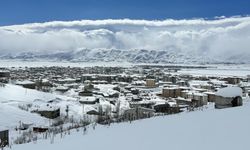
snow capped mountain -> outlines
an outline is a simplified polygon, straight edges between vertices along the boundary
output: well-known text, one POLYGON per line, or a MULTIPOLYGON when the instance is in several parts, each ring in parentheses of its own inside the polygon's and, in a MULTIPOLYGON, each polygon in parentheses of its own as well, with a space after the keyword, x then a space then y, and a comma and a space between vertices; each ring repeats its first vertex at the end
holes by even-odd
POLYGON ((0 55, 1 59, 17 59, 34 60, 38 59, 53 60, 82 61, 86 62, 101 61, 117 61, 155 63, 244 63, 248 63, 250 59, 249 43, 250 39, 250 17, 239 17, 223 18, 211 20, 200 19, 182 20, 173 20, 171 19, 158 21, 121 19, 123 20, 88 20, 64 22, 58 21, 42 23, 36 23, 20 25, 6 26, 0 27, 0 55))
POLYGON ((178 51, 174 50, 146 50, 142 49, 130 50, 108 49, 81 49, 83 50, 71 51, 59 52, 49 53, 27 52, 20 53, 16 54, 0 55, 0 59, 14 59, 23 60, 38 61, 42 60, 49 61, 58 61, 81 62, 119 62, 142 63, 172 63, 187 64, 185 63, 192 64, 204 64, 227 63, 249 63, 249 55, 241 55, 241 56, 222 59, 213 58, 204 54, 192 54, 178 51))

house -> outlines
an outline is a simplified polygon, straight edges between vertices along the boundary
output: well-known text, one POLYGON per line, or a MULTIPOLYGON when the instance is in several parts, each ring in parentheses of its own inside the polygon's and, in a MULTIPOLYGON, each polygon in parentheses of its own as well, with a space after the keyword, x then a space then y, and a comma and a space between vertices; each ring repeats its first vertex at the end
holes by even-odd
POLYGON ((166 103, 162 104, 158 104, 154 105, 154 109, 156 112, 157 113, 167 113, 168 114, 179 113, 180 111, 179 107, 175 106, 170 106, 170 104, 166 103))
POLYGON ((58 86, 58 88, 57 86, 55 90, 61 92, 66 92, 70 89, 68 87, 64 86, 58 86))
POLYGON ((82 92, 81 90, 78 95, 81 96, 93 96, 93 92, 92 91, 85 88, 82 92))
POLYGON ((55 82, 57 83, 62 84, 69 84, 76 83, 76 79, 70 78, 66 78, 64 79, 59 79, 55 82))
POLYGON ((156 110, 152 109, 141 107, 136 107, 138 108, 133 108, 125 110, 123 115, 124 119, 130 120, 134 120, 144 118, 152 117, 154 115, 155 111, 156 110))
POLYGON ((115 75, 104 75, 106 74, 100 75, 100 74, 96 76, 96 80, 106 81, 106 82, 110 83, 115 80, 117 76, 115 75))
POLYGON ((151 88, 156 87, 155 79, 146 79, 146 87, 150 87, 151 88))
POLYGON ((142 101, 142 98, 141 97, 137 95, 133 95, 132 97, 132 101, 142 101))
POLYGON ((171 82, 171 83, 175 84, 177 81, 177 77, 176 76, 166 75, 164 76, 163 77, 163 81, 171 82))
POLYGON ((164 97, 171 98, 169 97, 173 98, 176 98, 180 96, 181 96, 181 89, 178 87, 166 87, 164 88, 163 88, 162 92, 162 96, 164 97))
POLYGON ((97 116, 101 114, 96 110, 90 110, 86 112, 86 114, 91 115, 97 115, 97 116))
POLYGON ((247 75, 247 81, 250 82, 250 75, 247 75))
POLYGON ((46 127, 33 127, 33 132, 38 133, 42 133, 48 131, 48 128, 46 127))
POLYGON ((204 105, 207 105, 208 99, 207 100, 208 96, 206 94, 202 93, 194 92, 190 91, 187 95, 187 98, 192 100, 192 105, 195 107, 200 107, 204 105))
POLYGON ((207 98, 208 102, 215 102, 215 99, 216 97, 214 92, 205 92, 203 93, 207 95, 207 98))
POLYGON ((149 109, 153 108, 153 105, 155 105, 155 102, 149 101, 130 101, 129 104, 131 108, 143 107, 144 108, 151 108, 149 109))
POLYGON ((0 148, 2 148, 8 145, 9 145, 9 130, 3 130, 1 131, 0 132, 0 148))
POLYGON ((51 90, 50 89, 54 86, 53 85, 48 79, 39 79, 37 80, 36 81, 36 87, 39 91, 40 90, 47 92, 51 90))
POLYGON ((227 83, 232 84, 239 84, 241 80, 241 78, 237 77, 228 77, 224 78, 224 81, 227 81, 227 83))
POLYGON ((10 76, 10 72, 5 70, 0 70, 0 82, 7 83, 9 80, 10 76))
POLYGON ((139 94, 139 89, 133 88, 131 88, 131 93, 135 95, 139 94))
POLYGON ((177 97, 179 98, 175 98, 177 104, 180 105, 186 105, 191 106, 192 104, 192 100, 191 99, 187 99, 182 97, 177 97))
POLYGON ((220 89, 214 94, 216 95, 215 100, 215 108, 219 108, 217 109, 232 107, 241 106, 243 105, 242 94, 243 93, 241 88, 237 87, 227 87, 225 88, 220 89))
POLYGON ((123 75, 118 75, 120 76, 116 77, 116 79, 118 82, 122 82, 131 83, 133 80, 133 78, 129 76, 123 75))
POLYGON ((32 110, 34 111, 31 111, 37 113, 46 118, 53 119, 54 119, 60 116, 60 108, 56 109, 48 109, 47 110, 45 109, 32 110))
POLYGON ((81 81, 83 82, 87 80, 92 81, 93 75, 87 74, 81 76, 81 81))
POLYGON ((88 96, 80 98, 79 102, 82 104, 93 104, 91 105, 98 103, 99 103, 99 99, 95 97, 91 96, 88 96))
POLYGON ((36 83, 28 80, 24 80, 26 81, 20 81, 16 82, 16 85, 19 85, 24 87, 25 88, 32 89, 36 89, 36 83))
POLYGON ((181 81, 177 81, 176 84, 179 86, 187 86, 188 84, 188 82, 183 80, 179 80, 181 81))
POLYGON ((0 70, 0 78, 9 78, 10 76, 10 72, 5 70, 0 70))

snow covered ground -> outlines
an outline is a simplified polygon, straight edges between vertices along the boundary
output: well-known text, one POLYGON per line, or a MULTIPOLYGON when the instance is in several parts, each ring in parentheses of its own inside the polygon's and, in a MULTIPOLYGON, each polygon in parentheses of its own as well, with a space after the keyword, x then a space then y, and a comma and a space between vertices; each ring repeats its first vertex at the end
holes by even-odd
POLYGON ((13 129, 17 126, 19 126, 19 121, 21 121, 25 123, 33 124, 38 126, 43 125, 48 125, 49 123, 49 119, 44 118, 37 114, 26 111, 20 109, 19 106, 24 106, 27 104, 32 104, 35 108, 37 104, 39 101, 39 107, 43 106, 43 105, 47 104, 47 102, 52 100, 55 102, 50 104, 53 105, 54 103, 59 107, 61 108, 61 114, 65 113, 66 106, 69 106, 69 114, 70 116, 74 116, 76 118, 82 116, 82 105, 77 102, 75 98, 49 93, 42 92, 35 90, 30 89, 26 89, 20 86, 10 84, 6 84, 6 86, 4 87, 0 87, 0 128, 7 129, 13 129))
POLYGON ((34 150, 32 149, 41 150, 53 150, 58 149, 62 150, 75 149, 85 149, 98 150, 103 149, 136 150, 140 149, 147 150, 160 149, 183 150, 209 150, 213 149, 228 150, 234 150, 238 149, 243 150, 249 150, 250 146, 249 142, 250 136, 250 120, 249 116, 250 112, 250 103, 246 101, 243 107, 231 108, 221 110, 209 109, 193 112, 154 118, 136 121, 131 123, 126 123, 114 124, 109 127, 98 125, 95 129, 89 128, 87 134, 83 135, 82 129, 78 132, 72 131, 70 135, 66 136, 62 139, 58 135, 55 139, 54 143, 52 145, 50 140, 42 140, 35 143, 31 143, 23 145, 16 145, 12 147, 12 149, 19 150, 34 150))
POLYGON ((48 66, 46 67, 55 66, 60 66, 65 67, 69 66, 74 67, 87 67, 98 66, 102 66, 117 67, 115 66, 127 67, 132 65, 132 63, 124 62, 105 62, 77 62, 59 61, 32 61, 14 60, 0 60, 0 67, 23 67, 27 66, 32 67, 39 67, 48 66))
MULTIPOLYGON (((69 66, 74 67, 87 67, 100 66, 121 67, 130 67, 136 65, 148 65, 150 64, 140 63, 136 63, 138 64, 126 62, 104 62, 106 63, 100 62, 74 62, 62 61, 58 62, 42 61, 31 61, 11 60, 0 60, 0 67, 24 67, 28 66, 31 67, 39 67, 48 66, 46 67, 55 66, 60 66, 65 67, 69 66)), ((182 73, 196 75, 212 75, 229 76, 227 75, 234 76, 245 76, 250 74, 250 64, 234 64, 230 65, 222 64, 216 64, 212 65, 203 65, 210 67, 206 69, 196 69, 198 68, 192 69, 192 68, 180 70, 178 73, 182 73)), ((187 64, 155 64, 158 65, 177 65, 184 66, 187 64)), ((191 66, 198 66, 194 64, 195 65, 188 65, 191 66)))
POLYGON ((209 76, 213 75, 224 76, 242 76, 242 77, 250 74, 250 65, 248 64, 244 64, 240 65, 211 65, 210 64, 211 68, 203 69, 183 69, 178 72, 181 73, 196 75, 204 75, 209 76))

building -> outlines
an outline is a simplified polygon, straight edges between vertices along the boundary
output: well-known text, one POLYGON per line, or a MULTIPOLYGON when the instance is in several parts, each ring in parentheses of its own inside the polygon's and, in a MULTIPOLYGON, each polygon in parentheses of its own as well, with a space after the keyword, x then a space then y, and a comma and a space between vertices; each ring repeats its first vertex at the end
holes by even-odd
POLYGON ((176 76, 166 75, 167 76, 163 76, 163 81, 170 82, 174 84, 177 82, 177 77, 176 76))
POLYGON ((222 108, 227 108, 232 107, 241 106, 243 105, 242 94, 243 93, 241 88, 237 87, 228 87, 220 89, 214 94, 216 95, 215 100, 215 108, 221 109, 222 108))
POLYGON ((192 92, 188 93, 188 99, 191 99, 193 104, 195 107, 199 107, 205 105, 207 105, 208 101, 208 98, 207 100, 208 96, 206 94, 202 93, 195 92, 192 92))
POLYGON ((85 89, 84 90, 79 92, 79 96, 93 96, 93 92, 89 90, 85 89))
POLYGON ((26 81, 20 81, 16 82, 16 85, 19 85, 24 87, 25 88, 32 89, 36 89, 36 83, 28 80, 24 80, 26 81))
POLYGON ((207 95, 207 98, 208 102, 215 102, 215 99, 216 97, 214 92, 205 92, 203 93, 207 95))
POLYGON ((156 104, 154 107, 154 111, 155 109, 156 113, 165 113, 170 114, 179 113, 180 111, 179 107, 177 106, 170 106, 170 104, 166 103, 164 104, 156 104))
POLYGON ((162 96, 164 97, 171 98, 169 97, 173 98, 176 98, 181 96, 181 89, 178 87, 167 87, 163 88, 162 92, 162 96))
POLYGON ((8 83, 10 76, 10 72, 5 70, 0 70, 0 82, 4 83, 8 83))
POLYGON ((48 128, 46 127, 33 127, 33 132, 38 133, 42 133, 48 131, 48 128))
POLYGON ((241 78, 237 77, 228 77, 223 79, 225 80, 223 81, 227 81, 227 83, 232 84, 239 84, 241 80, 241 78))
POLYGON ((2 130, 4 131, 0 131, 0 148, 2 148, 8 145, 9 145, 9 130, 2 130))
POLYGON ((57 86, 55 90, 61 92, 66 92, 70 89, 68 87, 64 86, 58 86, 58 88, 57 86))
POLYGON ((148 87, 152 87, 150 88, 155 87, 156 87, 156 84, 155 79, 146 79, 146 86, 148 87))
POLYGON ((36 110, 31 112, 33 112, 37 113, 46 118, 53 119, 54 119, 60 116, 60 108, 56 109, 52 109, 44 110, 36 110))
POLYGON ((247 75, 247 81, 250 82, 250 75, 247 75))
POLYGON ((0 78, 9 78, 10 76, 10 72, 5 70, 0 70, 0 78))
POLYGON ((136 107, 138 108, 133 108, 125 110, 123 116, 125 120, 135 120, 145 118, 152 117, 154 115, 155 111, 154 109, 145 108, 143 107, 136 107))
POLYGON ((81 97, 79 101, 81 104, 91 104, 89 105, 99 103, 99 99, 93 96, 88 96, 84 97, 81 97))
POLYGON ((86 114, 91 115, 96 115, 97 116, 101 114, 96 110, 90 110, 86 112, 86 114))

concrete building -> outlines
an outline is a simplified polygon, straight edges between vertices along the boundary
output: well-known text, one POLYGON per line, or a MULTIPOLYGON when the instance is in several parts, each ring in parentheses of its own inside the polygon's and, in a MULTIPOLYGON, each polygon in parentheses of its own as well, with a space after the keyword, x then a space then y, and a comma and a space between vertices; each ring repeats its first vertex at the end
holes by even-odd
POLYGON ((239 84, 241 80, 241 78, 237 77, 229 77, 225 78, 222 80, 227 81, 227 83, 232 84, 239 84))
POLYGON ((208 102, 215 102, 215 99, 216 97, 214 92, 205 92, 203 93, 207 95, 207 98, 208 102))
POLYGON ((217 109, 232 107, 241 106, 243 105, 242 94, 243 93, 241 88, 237 87, 227 87, 225 88, 220 89, 214 94, 216 95, 215 100, 215 108, 219 108, 217 109))
POLYGON ((167 87, 163 88, 162 92, 162 96, 164 97, 171 98, 169 97, 173 98, 176 98, 181 96, 181 89, 178 87, 167 87))
POLYGON ((32 111, 36 113, 37 113, 46 118, 53 119, 54 119, 60 116, 60 108, 56 109, 52 109, 44 110, 45 109, 38 110, 32 111))
POLYGON ((146 79, 146 86, 149 87, 156 87, 156 84, 155 79, 146 79))
POLYGON ((3 130, 1 131, 0 132, 0 148, 2 148, 8 145, 9 145, 9 130, 3 130))
POLYGON ((187 98, 192 100, 193 105, 196 107, 200 107, 204 105, 207 105, 208 101, 208 97, 207 95, 203 93, 194 92, 191 92, 187 93, 187 98))

